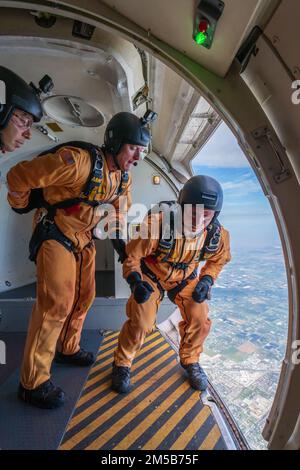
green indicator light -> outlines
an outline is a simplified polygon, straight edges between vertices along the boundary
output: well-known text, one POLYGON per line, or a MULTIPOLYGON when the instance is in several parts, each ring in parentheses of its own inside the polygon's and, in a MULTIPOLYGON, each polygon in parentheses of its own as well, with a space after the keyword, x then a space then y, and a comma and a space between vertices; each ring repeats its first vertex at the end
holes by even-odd
POLYGON ((200 32, 196 34, 195 39, 196 43, 200 45, 203 45, 205 42, 207 38, 207 35, 202 32, 200 32))

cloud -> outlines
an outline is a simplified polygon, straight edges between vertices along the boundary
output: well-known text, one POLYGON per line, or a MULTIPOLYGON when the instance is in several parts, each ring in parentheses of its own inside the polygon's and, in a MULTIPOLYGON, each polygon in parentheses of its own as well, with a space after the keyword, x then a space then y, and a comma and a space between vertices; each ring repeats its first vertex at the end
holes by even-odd
POLYGON ((201 165, 211 167, 222 167, 247 168, 250 166, 248 160, 239 146, 235 137, 225 123, 223 122, 215 132, 208 142, 198 154, 193 161, 193 165, 201 165))
POLYGON ((269 202, 263 193, 254 173, 253 174, 251 168, 246 172, 241 174, 234 179, 226 179, 222 183, 222 187, 224 191, 224 209, 228 215, 243 215, 247 214, 257 215, 266 215, 271 214, 269 202))
POLYGON ((246 196, 251 193, 260 193, 263 191, 262 190, 257 181, 256 182, 253 178, 247 177, 247 178, 236 181, 230 181, 222 183, 222 187, 224 191, 228 191, 234 192, 235 196, 246 196))

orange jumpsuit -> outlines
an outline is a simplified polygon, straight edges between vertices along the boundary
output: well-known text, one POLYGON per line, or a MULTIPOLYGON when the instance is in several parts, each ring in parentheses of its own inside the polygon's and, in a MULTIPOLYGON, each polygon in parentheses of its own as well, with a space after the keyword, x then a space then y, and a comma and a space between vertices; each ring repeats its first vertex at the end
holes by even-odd
MULTIPOLYGON (((80 348, 80 338, 84 320, 95 297, 95 247, 92 238, 92 230, 99 221, 99 215, 93 207, 81 203, 73 209, 58 209, 55 218, 56 226, 75 244, 75 252, 70 252, 55 240, 44 241, 37 255, 37 298, 32 313, 26 342, 21 374, 21 383, 27 389, 32 389, 49 379, 51 365, 56 348, 64 354, 75 354, 80 348)), ((85 150, 72 147, 63 147, 54 154, 50 154, 17 164, 7 173, 8 191, 8 201, 13 208, 27 207, 30 190, 36 188, 43 188, 44 198, 51 204, 67 199, 79 197, 87 182, 91 171, 91 159, 89 153, 85 150)), ((120 213, 119 198, 116 194, 121 178, 121 171, 110 172, 103 157, 103 179, 96 198, 102 202, 112 203, 116 209, 116 221, 121 220, 124 214, 120 213)), ((131 176, 122 195, 127 198, 128 208, 131 204, 131 176)), ((38 220, 43 209, 37 209, 34 218, 34 228, 38 220)), ((111 226, 115 226, 113 220, 111 226)))
MULTIPOLYGON (((123 274, 125 279, 133 272, 138 272, 144 281, 149 282, 154 291, 146 302, 139 305, 131 294, 126 307, 126 313, 129 319, 125 322, 119 335, 118 346, 114 354, 115 364, 121 366, 130 367, 135 356, 143 344, 146 334, 153 330, 155 323, 157 311, 162 300, 160 291, 156 283, 141 271, 141 259, 144 259, 147 266, 156 276, 163 288, 167 291, 175 287, 184 279, 188 278, 199 264, 196 260, 203 245, 206 235, 206 229, 201 236, 188 239, 183 238, 175 240, 175 247, 169 261, 179 263, 188 263, 188 267, 185 271, 171 267, 168 262, 161 262, 147 257, 154 254, 158 247, 159 239, 149 235, 146 239, 139 238, 131 241, 126 245, 127 258, 123 265, 123 274)), ((179 328, 181 340, 179 353, 181 361, 185 365, 197 362, 203 349, 203 343, 211 328, 211 321, 208 317, 208 306, 206 302, 198 303, 192 299, 192 294, 200 278, 208 274, 215 280, 225 264, 231 260, 229 241, 229 233, 222 227, 219 247, 216 253, 208 257, 200 272, 199 276, 192 280, 187 281, 187 285, 177 294, 174 301, 180 310, 183 319, 179 324, 179 328)))

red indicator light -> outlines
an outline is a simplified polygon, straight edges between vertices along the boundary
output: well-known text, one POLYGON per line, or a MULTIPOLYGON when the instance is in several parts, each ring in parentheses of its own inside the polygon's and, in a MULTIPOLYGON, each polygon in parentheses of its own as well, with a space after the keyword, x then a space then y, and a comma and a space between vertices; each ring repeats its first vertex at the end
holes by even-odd
POLYGON ((208 29, 209 25, 209 22, 206 20, 201 20, 199 23, 198 30, 199 28, 199 32, 206 33, 208 29))

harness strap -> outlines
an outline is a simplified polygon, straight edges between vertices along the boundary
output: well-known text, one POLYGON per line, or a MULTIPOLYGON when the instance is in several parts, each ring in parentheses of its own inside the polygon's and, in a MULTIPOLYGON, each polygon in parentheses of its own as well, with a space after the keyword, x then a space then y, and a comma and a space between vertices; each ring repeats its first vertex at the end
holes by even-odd
POLYGON ((207 234, 202 248, 199 255, 198 261, 203 261, 201 260, 205 259, 205 255, 211 255, 217 252, 218 251, 221 235, 221 226, 220 222, 216 219, 215 219, 214 223, 209 225, 207 228, 207 234))
MULTIPOLYGON (((169 239, 164 239, 160 238, 157 249, 156 250, 152 257, 159 262, 166 262, 176 269, 186 270, 188 268, 189 264, 182 262, 175 262, 169 261, 172 255, 175 248, 174 227, 171 226, 170 237, 169 239)), ((212 255, 218 251, 221 235, 221 225, 217 219, 212 224, 207 227, 207 232, 205 240, 198 257, 197 262, 204 260, 206 255, 212 255)))
MULTIPOLYGON (((103 202, 94 200, 94 199, 103 180, 103 158, 101 153, 101 149, 97 146, 83 141, 69 141, 54 147, 38 155, 42 156, 48 153, 56 153, 60 148, 68 146, 83 149, 88 151, 92 160, 91 171, 87 182, 79 198, 73 198, 58 202, 52 205, 45 200, 42 188, 31 190, 36 192, 36 199, 39 199, 38 207, 45 207, 48 212, 48 219, 53 221, 57 209, 65 209, 83 203, 95 208, 103 202)), ((116 194, 119 197, 125 190, 129 180, 129 173, 122 170, 120 184, 116 194)))
POLYGON ((157 286, 160 292, 161 296, 161 300, 163 299, 164 295, 164 290, 160 283, 160 282, 155 274, 150 270, 142 258, 141 263, 141 269, 142 273, 148 276, 157 286))
POLYGON ((36 226, 29 243, 29 260, 36 262, 38 252, 41 247, 43 242, 47 240, 54 240, 61 244, 65 248, 70 252, 74 252, 75 248, 73 242, 62 233, 59 229, 54 222, 50 222, 44 217, 36 226))
MULTIPOLYGON (((197 268, 195 268, 193 272, 185 279, 172 289, 168 290, 167 293, 168 296, 171 301, 174 302, 176 296, 179 292, 185 288, 189 281, 195 279, 197 276, 197 268)), ((142 273, 147 275, 154 283, 156 283, 160 291, 161 295, 161 299, 163 299, 165 290, 164 289, 161 285, 160 282, 157 277, 150 269, 146 264, 142 258, 141 263, 141 267, 142 273)))
POLYGON ((167 291, 168 298, 174 303, 176 297, 178 293, 179 293, 187 286, 188 282, 189 281, 195 279, 197 276, 197 268, 194 269, 194 270, 189 276, 176 286, 174 288, 167 291))
MULTIPOLYGON (((176 269, 186 270, 189 264, 184 263, 175 263, 169 260, 172 256, 175 246, 175 235, 174 216, 174 212, 171 207, 177 205, 176 201, 162 201, 157 204, 159 212, 163 212, 163 205, 168 205, 170 212, 170 232, 168 238, 163 238, 162 225, 160 228, 160 236, 158 246, 155 252, 152 256, 153 260, 157 260, 157 262, 166 262, 176 269)), ((218 250, 221 234, 221 226, 216 217, 211 224, 206 228, 207 232, 202 249, 200 251, 197 261, 198 262, 202 261, 207 256, 214 254, 218 250)), ((148 214, 152 214, 150 210, 148 214)))

